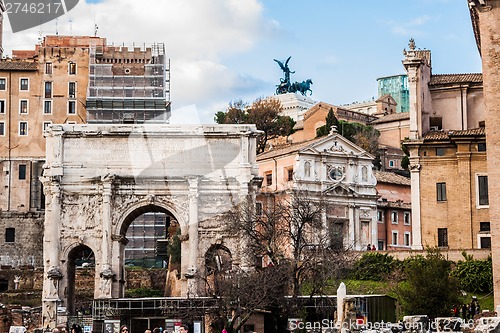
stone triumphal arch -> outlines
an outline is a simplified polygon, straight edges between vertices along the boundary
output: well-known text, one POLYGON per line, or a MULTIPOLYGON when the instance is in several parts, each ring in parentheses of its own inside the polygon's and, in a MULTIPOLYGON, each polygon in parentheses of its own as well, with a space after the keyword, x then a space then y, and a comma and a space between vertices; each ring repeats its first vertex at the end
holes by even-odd
MULTIPOLYGON (((95 257, 95 299, 124 297, 124 248, 127 243, 126 232, 133 219, 146 211, 163 212, 177 220, 181 231, 181 296, 197 295, 196 273, 204 269, 204 254, 216 244, 229 250, 233 259, 238 258, 241 245, 237 239, 228 240, 221 236, 220 215, 245 199, 253 200, 260 180, 255 159, 257 129, 251 125, 53 125, 46 135, 47 157, 42 181, 46 197, 46 210, 44 232, 44 268, 43 305, 44 327, 56 325, 58 306, 70 309, 74 290, 74 252, 79 249, 91 249, 95 257)), ((246 265, 242 258, 239 265, 246 265)))

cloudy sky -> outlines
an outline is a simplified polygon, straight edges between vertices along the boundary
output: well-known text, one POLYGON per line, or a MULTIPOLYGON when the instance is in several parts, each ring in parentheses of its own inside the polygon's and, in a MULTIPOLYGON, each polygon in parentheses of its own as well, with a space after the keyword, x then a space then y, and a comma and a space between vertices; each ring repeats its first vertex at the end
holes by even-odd
POLYGON ((376 78, 403 73, 402 50, 407 46, 409 38, 413 37, 418 48, 430 49, 432 53, 433 73, 460 73, 481 71, 481 64, 472 31, 466 0, 364 0, 352 1, 330 0, 89 0, 81 0, 75 8, 55 21, 22 32, 12 33, 8 19, 4 25, 4 47, 8 56, 12 49, 32 49, 42 35, 94 35, 94 24, 98 25, 97 36, 108 38, 108 43, 124 44, 161 42, 165 44, 171 67, 171 97, 175 122, 212 123, 215 111, 224 110, 230 101, 241 99, 250 102, 257 98, 273 94, 283 72, 272 59, 284 60, 291 55, 289 66, 294 72, 291 81, 313 80, 312 99, 338 105, 371 99, 377 95, 376 78))

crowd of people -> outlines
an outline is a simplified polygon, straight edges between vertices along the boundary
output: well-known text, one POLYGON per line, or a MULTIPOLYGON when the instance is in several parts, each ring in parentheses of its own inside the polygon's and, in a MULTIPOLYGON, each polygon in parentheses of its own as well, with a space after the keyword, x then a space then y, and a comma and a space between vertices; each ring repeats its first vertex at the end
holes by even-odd
POLYGON ((367 246, 366 250, 369 251, 375 251, 377 250, 375 246, 376 245, 367 244, 367 246))
POLYGON ((465 320, 474 319, 474 316, 480 313, 481 311, 479 302, 476 296, 473 296, 471 301, 470 304, 455 305, 453 309, 453 316, 456 317, 460 317, 465 320))

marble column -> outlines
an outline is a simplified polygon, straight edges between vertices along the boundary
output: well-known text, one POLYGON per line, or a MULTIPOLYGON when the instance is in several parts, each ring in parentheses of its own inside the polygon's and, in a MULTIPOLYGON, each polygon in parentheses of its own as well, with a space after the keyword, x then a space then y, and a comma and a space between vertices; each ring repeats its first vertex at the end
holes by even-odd
POLYGON ((198 177, 189 178, 189 192, 188 196, 189 200, 189 219, 188 224, 189 246, 188 268, 185 274, 186 278, 188 278, 188 292, 190 296, 196 296, 197 294, 196 286, 194 277, 197 272, 198 246, 198 209, 199 187, 199 181, 198 177))
POLYGON ((114 275, 111 268, 112 246, 112 239, 111 202, 113 177, 105 176, 102 179, 102 225, 100 267, 98 288, 95 289, 95 298, 99 299, 112 297, 112 284, 114 275))
POLYGON ((43 300, 43 306, 42 310, 43 322, 44 327, 55 327, 57 324, 57 307, 60 301, 59 283, 63 276, 60 267, 60 219, 61 193, 59 181, 58 177, 51 177, 49 183, 45 179, 47 202, 50 202, 46 212, 43 250, 44 248, 44 259, 45 263, 44 267, 43 300))

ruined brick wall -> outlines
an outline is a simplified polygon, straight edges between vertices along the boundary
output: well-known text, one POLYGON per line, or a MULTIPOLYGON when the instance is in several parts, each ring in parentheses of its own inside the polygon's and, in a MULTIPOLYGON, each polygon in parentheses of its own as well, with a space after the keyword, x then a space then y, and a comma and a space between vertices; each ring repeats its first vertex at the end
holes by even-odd
POLYGON ((42 242, 43 244, 43 232, 44 212, 0 212, 0 265, 16 268, 24 266, 42 267, 43 255, 42 242), (6 237, 6 233, 13 233, 14 237, 14 241, 6 237))

